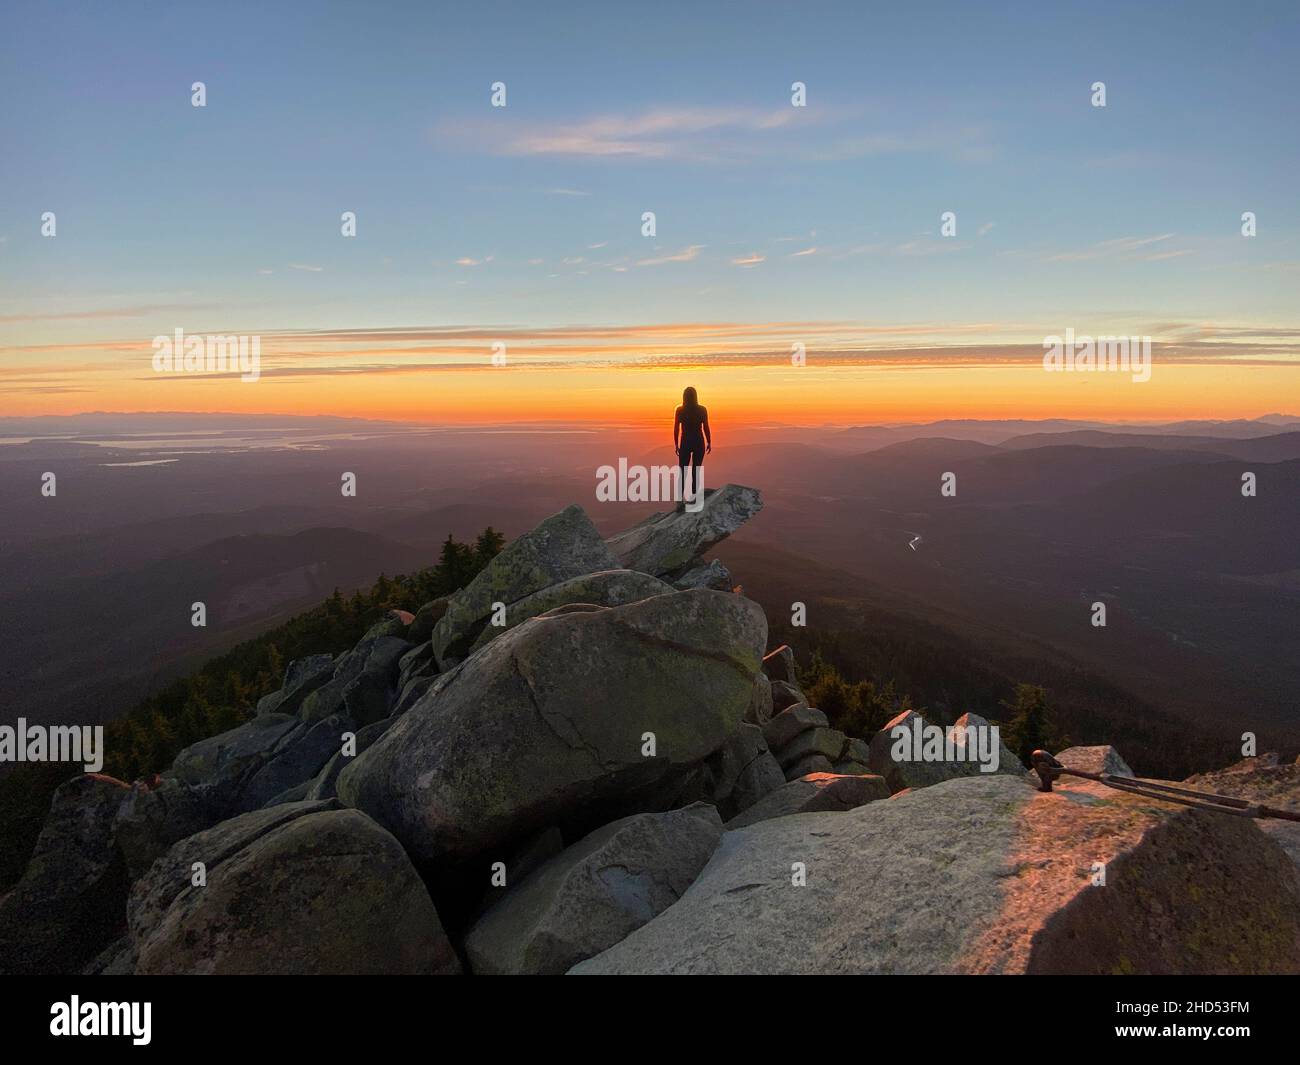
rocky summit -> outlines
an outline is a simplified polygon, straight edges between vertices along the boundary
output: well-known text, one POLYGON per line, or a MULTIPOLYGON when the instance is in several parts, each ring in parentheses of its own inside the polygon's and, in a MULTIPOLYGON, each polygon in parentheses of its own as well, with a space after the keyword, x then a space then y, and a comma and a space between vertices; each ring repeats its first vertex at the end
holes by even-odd
MULTIPOLYGON (((850 719, 822 712, 801 684, 798 650, 769 639, 768 619, 708 551, 762 510, 758 490, 728 484, 708 492, 699 510, 666 510, 606 540, 580 506, 570 506, 509 544, 456 593, 381 618, 358 643, 289 663, 280 690, 264 695, 246 722, 187 747, 159 775, 129 784, 96 774, 75 778, 58 789, 23 879, 0 902, 0 971, 110 974, 1177 973, 1300 973, 1300 825, 1241 818, 1167 802, 1068 774, 1045 792, 988 720, 972 712, 943 725, 901 704, 878 733, 852 736, 850 719)), ((1189 785, 1300 811, 1300 768, 1260 757, 1192 780, 1189 785)), ((1099 742, 1057 752, 1060 764, 1082 773, 1134 776, 1118 750, 1099 742)))

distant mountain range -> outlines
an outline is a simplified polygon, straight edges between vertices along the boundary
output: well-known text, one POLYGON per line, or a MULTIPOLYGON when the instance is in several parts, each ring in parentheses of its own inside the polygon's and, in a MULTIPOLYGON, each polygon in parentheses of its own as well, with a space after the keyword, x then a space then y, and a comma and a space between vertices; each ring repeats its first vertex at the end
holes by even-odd
MULTIPOLYGON (((821 587, 825 568, 841 573, 845 602, 927 620, 972 647, 1020 645, 1030 660, 1072 662, 1158 713, 1227 735, 1256 730, 1282 745, 1300 741, 1300 662, 1292 652, 1300 586, 1300 418, 1273 414, 1252 421, 1113 426, 1067 421, 947 421, 923 425, 809 429, 775 426, 731 430, 719 420, 705 483, 737 482, 761 487, 768 505, 724 550, 779 552, 782 588, 821 587), (1104 630, 1089 622, 1095 601, 1108 605, 1104 630), (943 473, 956 474, 956 496, 939 494, 943 473), (1255 474, 1258 494, 1242 497, 1241 477, 1255 474)), ((662 430, 516 427, 485 433, 353 420, 174 415, 83 415, 67 419, 0 419, 0 438, 38 439, 0 446, 0 491, 12 501, 0 546, 0 624, 9 635, 0 688, 7 718, 105 720, 185 667, 329 595, 432 563, 445 537, 470 538, 488 524, 513 537, 572 502, 581 503, 606 535, 658 509, 655 504, 596 503, 594 469, 623 457, 648 464, 674 462, 662 430), (194 601, 209 605, 206 631, 188 623, 194 601), (41 496, 41 475, 57 472, 58 496, 41 496), (357 497, 339 493, 342 472, 357 474, 357 497), (176 434, 203 431, 201 446, 176 434), (300 436, 327 434, 303 447, 300 436)), ((762 586, 774 576, 731 562, 738 579, 762 586)))

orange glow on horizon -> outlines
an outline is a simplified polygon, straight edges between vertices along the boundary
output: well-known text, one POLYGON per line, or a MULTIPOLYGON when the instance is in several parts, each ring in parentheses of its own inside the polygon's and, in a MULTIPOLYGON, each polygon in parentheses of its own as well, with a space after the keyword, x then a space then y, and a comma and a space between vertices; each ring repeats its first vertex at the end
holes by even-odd
POLYGON ((69 414, 95 410, 124 412, 177 411, 339 416, 434 423, 609 422, 654 424, 669 421, 685 385, 694 385, 715 419, 732 424, 852 424, 931 421, 949 418, 1066 418, 1115 421, 1249 418, 1272 412, 1297 413, 1300 383, 1293 365, 1155 364, 1150 382, 1138 383, 1125 373, 1045 373, 1040 366, 1025 363, 982 366, 818 366, 812 356, 806 367, 768 366, 621 367, 616 369, 533 367, 523 361, 501 368, 282 376, 267 375, 247 384, 236 377, 188 377, 181 375, 123 379, 121 374, 86 372, 79 390, 53 394, 9 392, 6 415, 69 414))

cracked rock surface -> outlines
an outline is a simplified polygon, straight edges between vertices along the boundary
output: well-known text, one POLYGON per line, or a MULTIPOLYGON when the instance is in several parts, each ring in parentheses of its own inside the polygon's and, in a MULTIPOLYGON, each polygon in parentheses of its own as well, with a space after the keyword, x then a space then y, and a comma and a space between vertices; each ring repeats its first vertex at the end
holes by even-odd
POLYGON ((338 795, 345 804, 362 809, 388 828, 419 861, 465 860, 494 852, 552 823, 590 827, 629 812, 649 812, 678 804, 690 775, 737 731, 749 707, 767 635, 766 619, 757 604, 737 596, 706 589, 661 595, 622 607, 573 610, 529 620, 498 637, 467 661, 445 685, 416 704, 338 777, 338 795))

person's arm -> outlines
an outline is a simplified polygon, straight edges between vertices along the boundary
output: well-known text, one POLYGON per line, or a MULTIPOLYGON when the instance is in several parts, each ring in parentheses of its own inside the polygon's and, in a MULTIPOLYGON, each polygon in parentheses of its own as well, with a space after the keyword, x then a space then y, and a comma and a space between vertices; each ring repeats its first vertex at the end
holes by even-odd
POLYGON ((706 442, 706 453, 711 453, 711 433, 708 418, 707 408, 704 408, 703 413, 702 427, 706 442))
POLYGON ((680 434, 682 426, 682 410, 679 406, 675 413, 673 431, 674 451, 680 451, 680 434))

